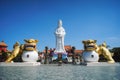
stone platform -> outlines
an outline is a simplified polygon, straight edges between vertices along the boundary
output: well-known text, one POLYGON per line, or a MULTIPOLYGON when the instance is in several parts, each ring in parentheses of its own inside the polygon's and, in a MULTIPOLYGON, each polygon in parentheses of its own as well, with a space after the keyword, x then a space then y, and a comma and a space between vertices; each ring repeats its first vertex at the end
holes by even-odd
POLYGON ((30 63, 26 62, 21 62, 9 63, 2 62, 1 61, 0 66, 40 66, 41 65, 40 62, 28 62, 30 63))
POLYGON ((101 62, 95 62, 97 63, 93 62, 94 63, 90 62, 92 63, 83 63, 80 65, 87 66, 120 66, 120 63, 113 63, 101 62))

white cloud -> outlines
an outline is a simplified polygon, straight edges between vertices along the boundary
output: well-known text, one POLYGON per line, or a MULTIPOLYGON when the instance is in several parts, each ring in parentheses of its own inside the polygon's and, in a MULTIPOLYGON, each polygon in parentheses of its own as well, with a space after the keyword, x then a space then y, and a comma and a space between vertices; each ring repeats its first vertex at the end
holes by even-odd
POLYGON ((112 42, 116 43, 120 42, 120 38, 118 37, 108 37, 107 40, 112 42))
POLYGON ((106 40, 107 44, 111 46, 112 47, 120 47, 120 37, 110 37, 106 38, 106 40))

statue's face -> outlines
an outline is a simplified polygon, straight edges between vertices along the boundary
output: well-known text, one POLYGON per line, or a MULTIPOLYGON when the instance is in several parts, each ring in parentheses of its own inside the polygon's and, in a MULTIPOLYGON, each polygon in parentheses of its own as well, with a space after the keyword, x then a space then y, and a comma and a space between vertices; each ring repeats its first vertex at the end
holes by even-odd
POLYGON ((96 50, 96 40, 85 40, 87 41, 82 41, 84 45, 84 49, 88 51, 96 50))
POLYGON ((23 40, 27 43, 24 44, 24 49, 28 51, 36 50, 36 45, 38 41, 39 40, 30 39, 28 40, 23 40))

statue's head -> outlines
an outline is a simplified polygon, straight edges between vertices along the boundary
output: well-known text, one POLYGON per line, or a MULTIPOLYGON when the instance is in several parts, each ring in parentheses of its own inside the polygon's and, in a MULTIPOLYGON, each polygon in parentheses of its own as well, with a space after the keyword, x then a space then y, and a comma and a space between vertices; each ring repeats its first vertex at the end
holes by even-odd
POLYGON ((58 23, 58 27, 62 27, 62 20, 59 20, 58 23))
POLYGON ((19 43, 20 42, 16 42, 13 47, 13 48, 21 46, 19 44, 19 43))
POLYGON ((102 45, 103 47, 107 47, 107 46, 106 42, 103 42, 102 45))
POLYGON ((85 40, 81 42, 84 44, 84 48, 87 52, 88 51, 96 50, 96 41, 98 40, 85 40))
POLYGON ((27 43, 24 44, 24 49, 28 51, 36 50, 36 45, 38 41, 39 40, 31 39, 25 40, 27 39, 23 40, 27 43))
POLYGON ((58 28, 56 30, 55 35, 59 36, 57 37, 62 37, 66 34, 64 28, 62 26, 62 20, 59 20, 58 23, 58 28))

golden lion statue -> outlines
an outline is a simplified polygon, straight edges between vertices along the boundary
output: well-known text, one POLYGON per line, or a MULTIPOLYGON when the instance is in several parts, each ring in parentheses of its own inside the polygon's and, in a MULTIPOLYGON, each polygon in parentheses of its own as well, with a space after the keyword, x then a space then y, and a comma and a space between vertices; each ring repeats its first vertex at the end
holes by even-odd
POLYGON ((38 57, 38 52, 36 48, 36 43, 37 45, 38 40, 32 39, 25 40, 27 39, 23 40, 25 41, 25 44, 21 46, 22 52, 22 61, 27 62, 36 62, 37 61, 39 56, 38 57))
POLYGON ((97 50, 96 49, 95 45, 96 47, 96 40, 85 40, 81 42, 84 44, 84 49, 87 51, 97 50))
POLYGON ((18 42, 16 42, 13 47, 14 49, 12 52, 12 53, 5 62, 12 62, 13 59, 18 55, 20 50, 20 46, 18 42))
POLYGON ((24 39, 24 40, 26 43, 22 45, 21 46, 22 51, 31 51, 35 50, 36 52, 36 45, 38 41, 39 40, 30 39, 28 40, 24 39))
POLYGON ((98 46, 96 43, 97 40, 85 40, 81 42, 84 44, 84 48, 86 51, 90 51, 95 50, 100 56, 102 54, 108 61, 108 63, 115 63, 115 61, 114 61, 110 52, 107 48, 106 45, 105 41, 102 45, 98 46))
POLYGON ((114 59, 112 58, 112 54, 107 48, 107 46, 105 42, 103 44, 98 46, 96 44, 96 51, 100 56, 102 54, 108 61, 108 63, 115 63, 114 59))
POLYGON ((22 53, 22 55, 24 51, 37 51, 36 48, 36 43, 39 41, 37 40, 32 39, 26 40, 26 39, 23 41, 27 42, 25 44, 21 45, 20 46, 18 42, 16 42, 13 47, 14 48, 12 52, 12 53, 5 62, 12 62, 13 59, 20 53, 22 53))

